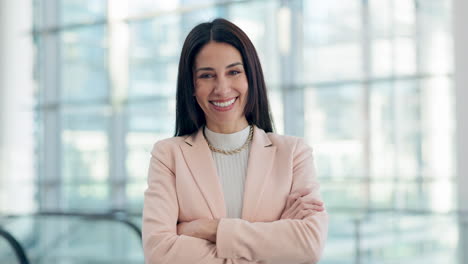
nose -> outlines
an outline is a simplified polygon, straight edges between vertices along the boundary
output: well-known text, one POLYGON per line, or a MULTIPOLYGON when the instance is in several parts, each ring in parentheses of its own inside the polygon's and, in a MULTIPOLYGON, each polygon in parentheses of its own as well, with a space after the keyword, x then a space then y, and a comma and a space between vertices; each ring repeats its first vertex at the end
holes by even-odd
POLYGON ((230 83, 228 79, 226 77, 222 76, 220 77, 218 77, 216 81, 214 91, 212 91, 216 94, 214 95, 221 96, 228 94, 230 90, 230 83))

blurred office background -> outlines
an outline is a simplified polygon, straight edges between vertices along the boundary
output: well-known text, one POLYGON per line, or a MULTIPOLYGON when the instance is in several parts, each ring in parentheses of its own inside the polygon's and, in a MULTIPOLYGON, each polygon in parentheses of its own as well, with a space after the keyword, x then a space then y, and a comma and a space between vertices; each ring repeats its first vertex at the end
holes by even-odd
POLYGON ((218 17, 230 19, 247 32, 257 49, 265 72, 277 133, 304 137, 314 149, 322 193, 331 217, 328 242, 320 264, 370 264, 385 263, 468 264, 468 138, 467 101, 468 65, 468 17, 468 2, 461 0, 225 0, 0 0, 0 235, 0 263, 19 263, 13 249, 23 249, 31 263, 144 263, 138 230, 141 226, 141 212, 151 147, 155 141, 172 136, 174 131, 176 78, 178 59, 184 38, 193 25, 218 17))

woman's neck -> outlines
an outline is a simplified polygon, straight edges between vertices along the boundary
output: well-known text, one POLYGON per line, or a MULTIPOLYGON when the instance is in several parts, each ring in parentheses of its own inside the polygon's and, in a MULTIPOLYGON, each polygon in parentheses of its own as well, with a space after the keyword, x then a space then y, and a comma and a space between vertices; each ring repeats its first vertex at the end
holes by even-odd
POLYGON ((208 129, 214 132, 224 134, 230 134, 238 132, 244 129, 249 125, 246 119, 242 122, 232 124, 228 124, 218 125, 212 124, 208 122, 207 123, 206 125, 208 129))
POLYGON ((211 130, 207 127, 204 128, 204 133, 205 137, 210 144, 215 147, 221 149, 235 149, 240 147, 245 144, 248 137, 251 128, 248 126, 243 129, 237 132, 228 134, 218 133, 211 130))

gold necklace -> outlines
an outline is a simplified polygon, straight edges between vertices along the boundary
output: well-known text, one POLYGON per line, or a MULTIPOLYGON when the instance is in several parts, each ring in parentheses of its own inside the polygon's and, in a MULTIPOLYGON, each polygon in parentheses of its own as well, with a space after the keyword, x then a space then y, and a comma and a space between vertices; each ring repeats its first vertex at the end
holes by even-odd
POLYGON ((248 137, 245 143, 240 147, 236 149, 232 150, 225 150, 219 149, 213 146, 208 140, 205 134, 205 129, 203 129, 203 134, 211 151, 224 154, 227 155, 231 155, 236 154, 240 152, 244 149, 248 147, 249 143, 251 142, 253 137, 253 133, 254 129, 253 130, 253 125, 251 125, 250 128, 248 137))

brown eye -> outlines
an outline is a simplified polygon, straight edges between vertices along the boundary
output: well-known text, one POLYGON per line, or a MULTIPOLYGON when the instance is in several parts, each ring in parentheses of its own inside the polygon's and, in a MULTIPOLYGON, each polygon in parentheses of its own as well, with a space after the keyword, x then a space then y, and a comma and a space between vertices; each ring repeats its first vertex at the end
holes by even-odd
POLYGON ((235 70, 233 70, 228 73, 231 75, 237 75, 241 73, 242 72, 235 70))
POLYGON ((213 76, 213 74, 206 73, 204 74, 199 75, 199 78, 204 79, 212 78, 213 76))

